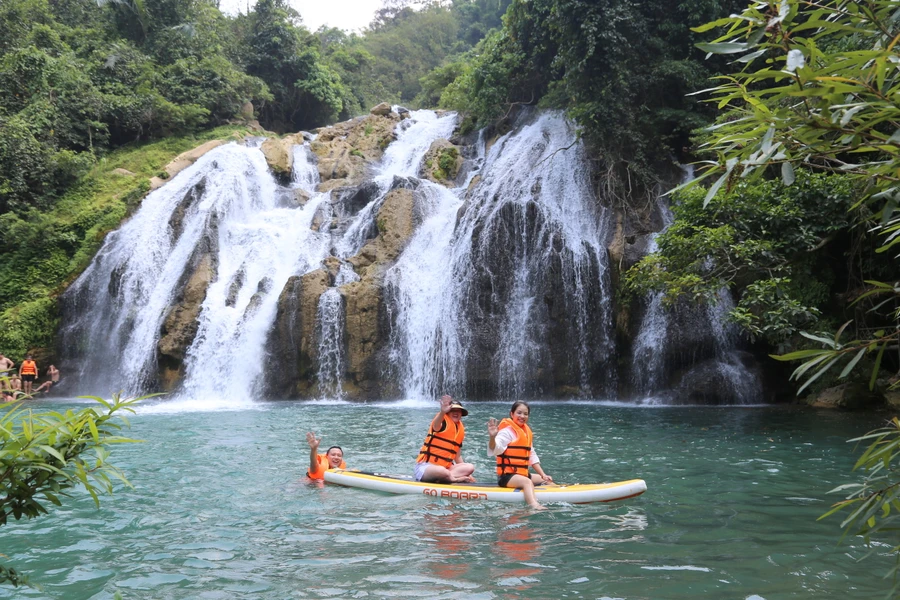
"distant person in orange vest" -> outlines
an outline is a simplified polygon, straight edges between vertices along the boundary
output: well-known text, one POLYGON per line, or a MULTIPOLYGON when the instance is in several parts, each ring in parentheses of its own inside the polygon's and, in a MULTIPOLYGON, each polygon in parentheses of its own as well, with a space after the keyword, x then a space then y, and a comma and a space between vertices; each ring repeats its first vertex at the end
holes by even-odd
POLYGON ((325 471, 332 469, 346 469, 346 464, 343 460, 343 450, 338 446, 329 447, 326 453, 319 454, 318 449, 322 438, 317 438, 313 432, 309 432, 305 435, 310 448, 309 463, 307 474, 311 479, 318 480, 323 480, 325 471))
POLYGON ((36 364, 34 360, 32 360, 32 355, 28 354, 20 366, 19 371, 22 381, 24 394, 32 394, 32 388, 33 382, 37 379, 39 372, 36 364))
POLYGON ((428 433, 418 455, 414 473, 416 481, 449 483, 474 482, 474 465, 463 461, 461 449, 465 435, 465 431, 461 418, 469 412, 448 394, 441 397, 441 409, 430 424, 428 433))

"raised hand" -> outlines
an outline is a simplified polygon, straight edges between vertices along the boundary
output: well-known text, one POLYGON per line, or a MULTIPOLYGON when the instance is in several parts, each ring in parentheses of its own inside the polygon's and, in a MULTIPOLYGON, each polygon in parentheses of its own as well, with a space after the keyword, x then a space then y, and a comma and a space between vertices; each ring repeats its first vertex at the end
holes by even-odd
POLYGON ((443 395, 440 400, 442 413, 448 413, 450 409, 450 406, 452 402, 452 397, 448 395, 443 395))
POLYGON ((314 432, 308 432, 306 435, 306 439, 308 443, 310 448, 315 452, 318 448, 322 438, 316 438, 314 432))
POLYGON ((490 437, 492 438, 496 436, 499 430, 498 421, 494 418, 490 418, 487 423, 488 432, 490 437))

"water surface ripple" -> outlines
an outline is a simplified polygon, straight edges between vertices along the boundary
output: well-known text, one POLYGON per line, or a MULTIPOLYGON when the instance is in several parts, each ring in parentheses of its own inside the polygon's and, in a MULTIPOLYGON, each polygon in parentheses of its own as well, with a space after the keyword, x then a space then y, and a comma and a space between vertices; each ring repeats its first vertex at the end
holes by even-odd
MULTIPOLYGON (((815 521, 835 498, 825 492, 850 478, 854 447, 844 441, 878 425, 883 417, 781 408, 633 408, 595 404, 534 404, 531 411, 536 443, 545 470, 561 482, 608 481, 642 477, 650 489, 640 498, 612 505, 556 505, 541 514, 500 503, 457 504, 415 496, 402 497, 307 483, 303 477, 308 450, 302 434, 311 429, 324 435, 323 445, 341 444, 350 467, 409 472, 434 408, 413 406, 283 403, 227 412, 145 412, 133 417, 130 434, 146 442, 116 449, 112 455, 136 487, 103 499, 100 511, 80 492, 43 518, 3 526, 1 548, 5 563, 30 575, 42 590, 0 588, 0 598, 108 599, 118 592, 127 599, 340 598, 602 598, 641 599, 750 598, 871 598, 888 590, 881 576, 893 563, 883 552, 857 564, 867 550, 854 538, 840 546, 837 520, 815 521)), ((469 405, 465 457, 475 463, 481 480, 493 479, 492 467, 484 452, 486 418, 505 416, 506 404, 484 403, 469 405)), ((42 408, 60 408, 58 401, 39 403, 42 408)))

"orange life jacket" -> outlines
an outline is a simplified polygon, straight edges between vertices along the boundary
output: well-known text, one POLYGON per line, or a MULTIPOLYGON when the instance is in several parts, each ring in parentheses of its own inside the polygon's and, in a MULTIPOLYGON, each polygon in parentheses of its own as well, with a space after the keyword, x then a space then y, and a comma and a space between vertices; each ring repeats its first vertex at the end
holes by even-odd
MULTIPOLYGON (((314 472, 307 472, 307 476, 311 478, 320 480, 324 479, 324 472, 332 468, 325 453, 317 453, 318 469, 314 472)), ((346 469, 346 464, 343 459, 339 467, 341 469, 346 469)))
POLYGON ((504 418, 499 425, 499 431, 510 426, 516 433, 518 437, 509 444, 502 454, 497 456, 497 475, 514 474, 528 476, 529 460, 531 453, 533 436, 531 428, 525 423, 524 429, 508 418, 504 418))
POLYGON ((436 432, 430 429, 421 448, 416 462, 427 462, 448 468, 461 449, 465 435, 464 425, 461 421, 458 425, 445 414, 441 431, 436 432))
POLYGON ((21 365, 20 374, 23 375, 37 375, 37 369, 35 361, 31 360, 24 360, 21 365))

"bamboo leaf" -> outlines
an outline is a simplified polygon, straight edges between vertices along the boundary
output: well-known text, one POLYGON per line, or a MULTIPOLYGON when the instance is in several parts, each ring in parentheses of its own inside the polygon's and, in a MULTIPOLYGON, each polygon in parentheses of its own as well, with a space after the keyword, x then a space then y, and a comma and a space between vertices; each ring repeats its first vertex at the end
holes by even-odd
POLYGON ((790 162, 782 162, 781 174, 784 185, 789 186, 793 184, 795 180, 794 170, 790 162))
POLYGON ((841 373, 839 378, 844 379, 853 369, 865 353, 866 353, 867 347, 865 347, 860 349, 851 361, 846 365, 844 369, 841 373))

